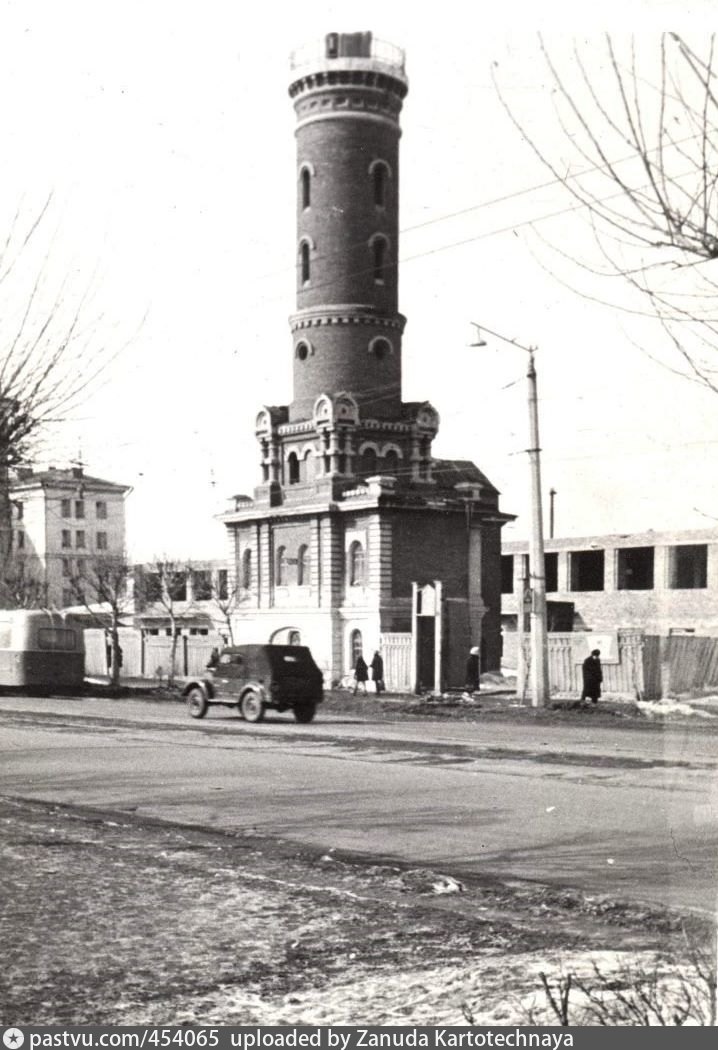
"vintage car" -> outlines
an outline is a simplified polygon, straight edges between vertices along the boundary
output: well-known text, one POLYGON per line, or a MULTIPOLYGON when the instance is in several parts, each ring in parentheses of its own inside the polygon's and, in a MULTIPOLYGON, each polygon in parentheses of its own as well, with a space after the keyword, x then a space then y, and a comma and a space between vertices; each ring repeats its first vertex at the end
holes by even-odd
POLYGON ((235 707, 247 722, 261 722, 267 709, 281 711, 292 710, 297 721, 301 723, 310 723, 315 716, 317 705, 323 698, 323 681, 322 674, 307 647, 294 645, 246 644, 224 648, 208 670, 207 675, 187 682, 182 693, 186 698, 190 715, 195 718, 203 718, 211 704, 235 707))

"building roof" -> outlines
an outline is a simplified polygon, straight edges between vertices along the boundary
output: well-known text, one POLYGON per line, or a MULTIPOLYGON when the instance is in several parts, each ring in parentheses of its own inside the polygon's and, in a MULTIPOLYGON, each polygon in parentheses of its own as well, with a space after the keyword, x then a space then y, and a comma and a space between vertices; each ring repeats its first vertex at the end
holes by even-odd
POLYGON ((443 489, 452 489, 458 484, 464 483, 480 485, 488 493, 499 495, 498 491, 486 476, 471 460, 456 460, 432 459, 432 476, 436 481, 438 486, 443 489))
POLYGON ((66 488, 75 490, 81 486, 95 490, 122 493, 129 493, 132 487, 85 474, 83 469, 78 467, 71 468, 50 468, 40 471, 34 471, 30 469, 21 469, 17 471, 17 475, 11 482, 10 487, 11 491, 32 488, 66 488))
MULTIPOLYGON (((682 545, 709 543, 718 543, 718 528, 713 527, 708 529, 661 531, 648 530, 644 532, 613 534, 601 534, 588 536, 574 537, 545 538, 544 547, 547 552, 567 550, 575 550, 653 546, 682 545)), ((528 552, 529 540, 506 540, 502 541, 502 552, 507 554, 528 552)))

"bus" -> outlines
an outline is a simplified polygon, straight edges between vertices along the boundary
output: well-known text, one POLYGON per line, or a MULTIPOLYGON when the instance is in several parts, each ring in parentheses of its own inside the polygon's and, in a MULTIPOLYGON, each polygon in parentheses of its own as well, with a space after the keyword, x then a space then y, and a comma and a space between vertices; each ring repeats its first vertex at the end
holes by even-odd
POLYGON ((37 610, 0 610, 0 688, 43 694, 56 692, 69 693, 83 690, 85 655, 83 627, 66 613, 37 610))

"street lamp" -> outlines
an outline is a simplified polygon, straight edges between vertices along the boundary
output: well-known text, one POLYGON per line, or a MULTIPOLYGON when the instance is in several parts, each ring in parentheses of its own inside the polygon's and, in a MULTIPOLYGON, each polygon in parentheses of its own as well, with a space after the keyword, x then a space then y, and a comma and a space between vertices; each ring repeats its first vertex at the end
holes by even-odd
MULTIPOLYGON (((483 347, 488 345, 482 336, 482 330, 497 339, 526 352, 529 356, 527 374, 528 386, 529 434, 529 456, 531 483, 531 530, 529 556, 530 621, 531 641, 531 665, 532 707, 544 707, 549 699, 545 563, 541 491, 540 456, 537 384, 535 364, 535 347, 527 347, 482 325, 471 322, 477 330, 477 341, 470 346, 483 347)), ((524 612, 524 594, 522 593, 519 604, 519 617, 522 624, 524 612)))

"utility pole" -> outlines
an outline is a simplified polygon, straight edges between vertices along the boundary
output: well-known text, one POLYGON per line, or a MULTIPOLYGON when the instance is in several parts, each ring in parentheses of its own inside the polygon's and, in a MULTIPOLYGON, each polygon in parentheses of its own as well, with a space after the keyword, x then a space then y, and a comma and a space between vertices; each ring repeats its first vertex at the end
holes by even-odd
MULTIPOLYGON (((531 654, 530 664, 532 707, 544 707, 549 698, 545 563, 541 485, 537 382, 534 355, 537 348, 524 346, 515 341, 476 323, 472 322, 477 329, 478 340, 472 346, 487 346, 481 335, 482 331, 529 354, 528 372, 529 446, 528 450, 531 482, 531 529, 529 563, 531 654)), ((519 617, 524 616, 524 593, 519 600, 519 617)))

